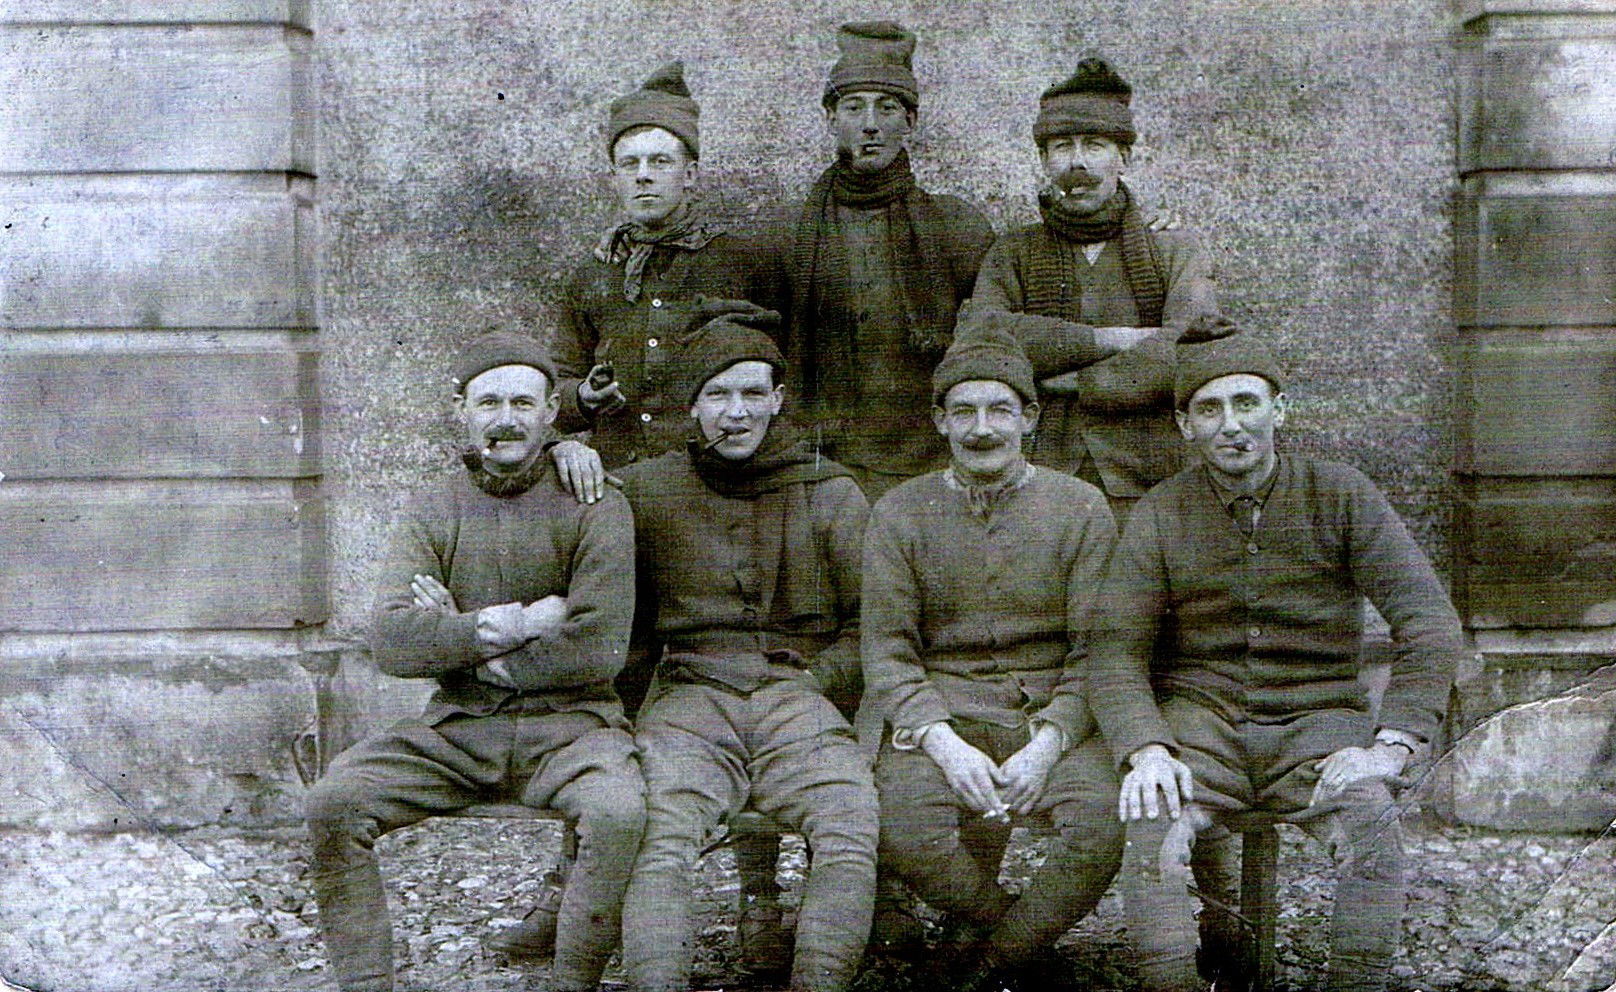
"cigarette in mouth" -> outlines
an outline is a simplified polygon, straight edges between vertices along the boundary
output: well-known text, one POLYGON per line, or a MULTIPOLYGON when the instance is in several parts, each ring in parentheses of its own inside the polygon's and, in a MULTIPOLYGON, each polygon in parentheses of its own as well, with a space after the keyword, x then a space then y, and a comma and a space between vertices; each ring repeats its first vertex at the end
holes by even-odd
POLYGON ((721 431, 720 434, 704 444, 702 450, 707 451, 711 450, 728 438, 734 436, 740 432, 721 431))

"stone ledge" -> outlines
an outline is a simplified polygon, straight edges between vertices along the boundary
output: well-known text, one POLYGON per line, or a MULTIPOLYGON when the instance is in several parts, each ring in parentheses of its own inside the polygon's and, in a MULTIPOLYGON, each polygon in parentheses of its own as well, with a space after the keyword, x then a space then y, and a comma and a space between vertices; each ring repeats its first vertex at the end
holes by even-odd
POLYGON ((0 24, 88 24, 285 23, 310 28, 310 0, 0 0, 0 24))

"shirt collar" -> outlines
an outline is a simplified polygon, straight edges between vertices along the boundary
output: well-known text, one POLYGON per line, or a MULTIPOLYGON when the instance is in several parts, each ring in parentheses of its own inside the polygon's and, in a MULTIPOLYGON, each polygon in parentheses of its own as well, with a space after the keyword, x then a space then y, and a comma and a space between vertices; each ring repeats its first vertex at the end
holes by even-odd
POLYGON ((1276 461, 1267 479, 1257 491, 1249 494, 1238 491, 1224 484, 1210 468, 1205 468, 1205 473, 1214 493, 1225 510, 1232 513, 1237 502, 1246 497, 1250 498, 1259 509, 1264 506, 1272 493, 1282 468, 1283 456, 1276 453, 1276 461))

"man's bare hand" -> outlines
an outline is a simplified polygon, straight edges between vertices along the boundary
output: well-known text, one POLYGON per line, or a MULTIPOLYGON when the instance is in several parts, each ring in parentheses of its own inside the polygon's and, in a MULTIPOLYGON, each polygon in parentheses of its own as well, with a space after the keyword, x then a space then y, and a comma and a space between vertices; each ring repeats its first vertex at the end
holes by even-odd
POLYGON ((459 613, 458 608, 451 593, 441 582, 432 576, 424 574, 417 574, 412 578, 411 587, 414 604, 417 608, 436 610, 445 613, 459 613))
POLYGON ((1094 328, 1095 345, 1101 350, 1118 353, 1130 350, 1159 333, 1160 327, 1109 326, 1094 328))
POLYGON ((1310 805, 1329 800, 1354 783, 1368 779, 1394 779, 1401 773, 1410 755, 1401 746, 1378 743, 1370 748, 1348 747, 1338 750, 1315 764, 1321 775, 1311 797, 1310 805))
POLYGON ((523 625, 526 639, 553 639, 568 616, 568 604, 564 597, 557 595, 549 595, 523 608, 523 625))
POLYGON ((1159 208, 1145 220, 1145 227, 1151 232, 1171 231, 1181 229, 1181 220, 1176 214, 1166 208, 1159 208))
POLYGON ((921 747, 942 771, 952 790, 971 808, 986 815, 1005 816, 1009 808, 999 794, 996 785, 997 766, 981 751, 966 742, 947 724, 940 724, 926 733, 921 747))
POLYGON ((1040 726, 1028 744, 1009 757, 1000 767, 997 781, 1005 804, 1016 814, 1026 814, 1031 812, 1042 795, 1050 772, 1061 756, 1061 734, 1054 726, 1046 724, 1040 726))
POLYGON ((1170 819, 1178 819, 1184 804, 1193 801, 1193 784, 1190 769, 1160 744, 1150 744, 1140 749, 1130 757, 1131 769, 1123 779, 1118 802, 1119 820, 1126 822, 1142 818, 1157 819, 1164 804, 1170 819))
POLYGON ((556 466, 559 478, 565 490, 581 503, 592 504, 603 498, 606 479, 606 473, 598 453, 592 448, 576 440, 564 440, 554 445, 550 450, 551 457, 556 466))
POLYGON ((578 385, 578 395, 580 404, 591 412, 616 409, 627 403, 619 383, 613 378, 605 385, 598 388, 590 384, 597 378, 603 366, 596 366, 578 385))
POLYGON ((475 628, 484 656, 490 657, 508 652, 524 644, 528 639, 525 633, 524 608, 521 603, 508 603, 481 609, 477 612, 475 628))

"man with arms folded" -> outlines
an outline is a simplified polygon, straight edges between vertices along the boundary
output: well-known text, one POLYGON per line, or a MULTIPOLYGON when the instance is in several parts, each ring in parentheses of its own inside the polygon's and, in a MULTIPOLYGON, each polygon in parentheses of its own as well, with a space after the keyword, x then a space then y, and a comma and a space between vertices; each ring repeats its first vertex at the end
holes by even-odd
MULTIPOLYGON (((1113 817, 1116 777, 1084 700, 1082 681, 1089 610, 1114 538, 1114 525, 1102 493, 1092 485, 1024 460, 1020 446, 1039 418, 1032 367, 1002 321, 990 317, 965 325, 933 375, 933 421, 952 451, 950 467, 901 484, 881 499, 872 513, 865 555, 862 647, 868 697, 891 728, 877 762, 882 861, 930 904, 962 920, 981 943, 967 945, 965 988, 1000 988, 1030 965, 1101 898, 1122 856, 1122 832, 1113 817), (1013 817, 1049 811, 1061 837, 1019 899, 998 887, 999 861, 1013 817), (968 846, 960 835, 983 820, 999 821, 998 843, 968 846)), ((1060 979, 1027 971, 1019 977, 1028 987, 1049 988, 1060 979)))
POLYGON ((309 793, 307 812, 314 853, 311 873, 328 951, 339 985, 350 992, 386 992, 394 987, 390 924, 373 843, 383 834, 423 819, 503 797, 561 810, 578 825, 579 858, 560 906, 552 988, 592 991, 617 940, 622 896, 644 824, 643 783, 613 680, 624 663, 633 609, 633 528, 628 503, 616 492, 583 506, 562 489, 541 448, 556 414, 555 367, 537 341, 496 332, 474 340, 455 364, 456 408, 468 436, 467 469, 420 496, 402 516, 383 567, 370 644, 380 669, 394 676, 437 679, 441 686, 420 719, 403 721, 344 752, 309 793))
POLYGON ((836 992, 851 982, 869 932, 877 829, 876 799, 867 760, 849 725, 829 700, 858 683, 859 564, 868 503, 843 467, 818 457, 781 422, 784 360, 769 336, 728 316, 714 321, 681 348, 673 381, 697 429, 686 447, 625 470, 626 491, 635 509, 641 627, 664 647, 651 688, 636 718, 636 736, 647 785, 647 829, 624 905, 624 961, 638 992, 686 992, 695 944, 691 910, 693 866, 707 836, 746 804, 803 835, 811 855, 798 921, 790 988, 836 992))
POLYGON ((1230 812, 1258 810, 1295 823, 1332 845, 1340 870, 1334 909, 1329 973, 1322 987, 1335 991, 1383 989, 1401 930, 1405 885, 1398 811, 1388 786, 1437 730, 1463 643, 1458 617, 1429 562, 1374 484, 1349 466, 1276 451, 1275 436, 1287 413, 1280 372, 1268 350, 1221 318, 1201 318, 1179 338, 1175 389, 1178 426, 1199 460, 1150 492, 1133 511, 1112 560, 1094 629, 1088 688, 1096 716, 1119 767, 1126 771, 1118 803, 1132 846, 1146 854, 1143 870, 1124 870, 1123 893, 1145 988, 1158 992, 1195 989, 1193 905, 1179 870, 1192 832, 1230 812), (1357 672, 1365 595, 1391 625, 1395 659, 1375 723, 1357 672), (1171 615, 1175 634, 1158 646, 1158 624, 1171 615))
POLYGON ((985 257, 968 311, 1007 311, 1037 375, 1044 410, 1031 459, 1095 484, 1105 491, 1120 525, 1133 501, 1182 465, 1182 447, 1171 425, 1174 332, 1162 332, 1216 309, 1209 263, 1194 234, 1146 219, 1123 179, 1137 135, 1130 107, 1132 88, 1101 58, 1082 60, 1073 76, 1042 94, 1033 133, 1048 182, 1038 199, 1042 222, 1003 235, 985 257))

